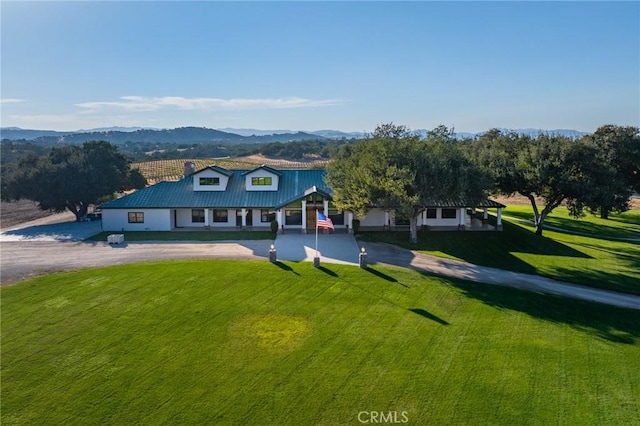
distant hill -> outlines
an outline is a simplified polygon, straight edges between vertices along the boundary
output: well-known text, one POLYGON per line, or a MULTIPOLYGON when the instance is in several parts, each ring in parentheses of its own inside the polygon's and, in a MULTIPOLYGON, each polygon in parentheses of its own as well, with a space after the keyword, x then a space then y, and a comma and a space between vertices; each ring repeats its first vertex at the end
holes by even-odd
POLYGON ((121 131, 123 130, 109 130, 103 131, 93 130, 85 132, 66 132, 44 131, 14 128, 4 128, 0 129, 2 139, 16 140, 25 139, 35 142, 80 144, 92 140, 103 140, 114 144, 137 143, 141 142, 154 143, 173 143, 177 144, 192 143, 206 143, 231 144, 281 142, 324 139, 322 136, 301 132, 264 135, 245 136, 202 127, 184 127, 172 129, 144 129, 121 131))
MULTIPOLYGON (((172 129, 157 129, 133 127, 114 127, 66 132, 46 130, 23 129, 15 127, 0 128, 0 138, 11 140, 26 140, 47 143, 67 143, 78 144, 91 140, 105 140, 114 144, 137 143, 157 143, 174 144, 197 143, 242 144, 280 142, 330 139, 334 140, 360 138, 365 136, 365 132, 344 132, 336 130, 299 131, 283 130, 263 130, 246 128, 236 129, 232 128, 214 129, 199 127, 184 127, 172 129)), ((542 133, 577 138, 589 133, 566 129, 547 130, 530 128, 526 129, 513 129, 499 128, 504 132, 513 132, 534 137, 542 133)), ((461 138, 476 138, 484 133, 457 132, 456 137, 461 138)), ((427 135, 428 129, 420 129, 413 131, 422 136, 427 135)))
POLYGON ((237 134, 243 136, 268 136, 276 134, 282 134, 280 135, 289 134, 293 134, 297 132, 295 131, 283 129, 275 130, 264 130, 249 128, 228 128, 220 128, 216 129, 224 132, 237 134))
POLYGON ((365 132, 345 132, 334 130, 317 130, 315 131, 310 131, 310 133, 322 136, 326 138, 333 139, 342 139, 361 138, 365 137, 365 132))
POLYGON ((41 137, 50 137, 63 136, 72 132, 62 132, 50 130, 41 130, 23 129, 16 127, 4 127, 0 129, 0 139, 20 140, 18 139, 32 140, 41 137))
MULTIPOLYGON (((591 133, 565 129, 557 129, 549 130, 528 128, 524 129, 519 129, 497 128, 497 129, 504 133, 508 133, 512 132, 523 135, 526 135, 534 138, 541 134, 546 134, 550 135, 563 136, 571 138, 578 138, 589 134, 591 133)), ((472 139, 483 135, 486 131, 484 132, 479 132, 475 133, 469 132, 456 132, 455 134, 458 139, 470 138, 472 139)), ((416 133, 423 137, 430 131, 426 129, 419 129, 414 131, 416 133)))

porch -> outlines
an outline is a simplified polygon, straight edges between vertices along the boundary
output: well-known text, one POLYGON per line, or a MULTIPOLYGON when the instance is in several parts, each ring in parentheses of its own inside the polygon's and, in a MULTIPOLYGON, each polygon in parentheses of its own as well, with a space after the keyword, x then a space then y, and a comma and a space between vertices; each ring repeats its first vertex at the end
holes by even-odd
MULTIPOLYGON (((426 229, 430 231, 496 231, 496 227, 483 220, 482 218, 466 218, 464 226, 459 226, 436 225, 434 226, 425 224, 423 225, 418 225, 418 229, 422 230, 426 229)), ((389 226, 361 226, 359 230, 366 231, 384 231, 389 230, 394 231, 409 230, 409 225, 391 225, 389 226)))

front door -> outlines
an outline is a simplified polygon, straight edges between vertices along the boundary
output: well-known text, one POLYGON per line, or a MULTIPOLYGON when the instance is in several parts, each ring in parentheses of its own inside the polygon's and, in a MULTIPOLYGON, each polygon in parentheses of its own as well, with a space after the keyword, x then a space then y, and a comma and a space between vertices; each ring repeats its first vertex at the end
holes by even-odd
POLYGON ((306 227, 309 228, 315 228, 316 226, 316 208, 314 207, 307 207, 306 216, 306 227))

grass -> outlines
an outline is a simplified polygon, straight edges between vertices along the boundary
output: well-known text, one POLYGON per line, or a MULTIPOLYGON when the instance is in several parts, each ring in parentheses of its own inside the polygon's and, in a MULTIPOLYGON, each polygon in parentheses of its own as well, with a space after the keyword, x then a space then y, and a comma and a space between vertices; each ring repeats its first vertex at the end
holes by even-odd
MULTIPOLYGON (((640 240, 640 209, 630 210, 621 214, 611 214, 609 219, 602 219, 597 216, 589 215, 579 219, 575 219, 569 215, 568 209, 561 207, 554 209, 551 215, 545 219, 545 225, 549 231, 555 228, 559 228, 565 231, 581 235, 604 239, 631 239, 640 240)), ((532 222, 533 220, 533 214, 530 206, 509 206, 505 211, 505 215, 532 222)))
MULTIPOLYGON (((201 230, 199 231, 131 231, 117 232, 125 235, 125 242, 130 241, 216 241, 239 240, 273 240, 275 236, 274 232, 266 231, 207 231, 201 230)), ((96 234, 85 241, 107 241, 107 236, 115 232, 105 232, 107 231, 96 234)))
POLYGON ((640 312, 516 290, 427 276, 411 270, 377 267, 370 271, 338 264, 314 268, 309 264, 219 261, 210 260, 145 263, 54 274, 0 289, 2 308, 2 424, 259 424, 324 425, 357 424, 360 411, 405 412, 410 424, 429 425, 464 424, 638 424, 640 391, 640 312))
MULTIPOLYGON (((546 229, 542 237, 535 236, 533 226, 505 218, 503 232, 462 232, 454 231, 434 232, 424 231, 419 234, 419 244, 409 244, 408 231, 385 233, 362 233, 357 237, 364 241, 388 242, 428 254, 461 260, 480 265, 520 272, 545 276, 563 281, 599 288, 640 295, 640 241, 621 241, 616 238, 633 238, 637 233, 637 222, 640 218, 640 210, 634 210, 606 221, 593 217, 588 217, 580 221, 569 219, 565 209, 559 208, 547 219, 549 224, 560 225, 573 232, 569 233, 546 229), (573 234, 580 230, 589 231, 590 237, 573 234)), ((505 211, 510 215, 526 218, 527 206, 509 206, 505 211)))

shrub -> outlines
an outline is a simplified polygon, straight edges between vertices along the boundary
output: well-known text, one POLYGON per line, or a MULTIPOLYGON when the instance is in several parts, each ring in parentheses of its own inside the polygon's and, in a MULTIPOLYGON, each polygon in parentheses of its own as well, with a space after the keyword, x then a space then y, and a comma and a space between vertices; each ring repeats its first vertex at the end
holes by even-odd
POLYGON ((353 219, 352 222, 353 231, 354 233, 358 233, 360 226, 360 220, 356 219, 353 219))
POLYGON ((270 224, 271 230, 274 234, 275 233, 278 231, 278 222, 276 220, 272 220, 270 224))

